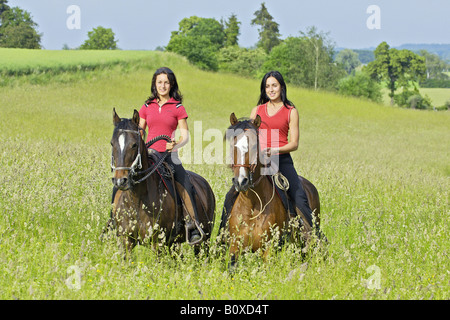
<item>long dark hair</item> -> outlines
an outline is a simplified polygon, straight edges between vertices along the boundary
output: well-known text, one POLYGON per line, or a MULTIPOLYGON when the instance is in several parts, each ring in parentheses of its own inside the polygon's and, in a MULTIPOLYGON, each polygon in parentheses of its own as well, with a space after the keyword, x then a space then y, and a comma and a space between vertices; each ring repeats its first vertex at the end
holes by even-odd
POLYGON ((262 80, 260 90, 261 88, 260 97, 257 105, 261 105, 266 103, 270 100, 266 93, 266 83, 268 78, 270 77, 274 77, 280 84, 281 88, 281 92, 280 96, 284 106, 288 106, 287 105, 295 107, 295 106, 291 101, 287 99, 287 89, 286 84, 283 78, 283 77, 279 71, 271 71, 267 73, 266 73, 263 78, 262 80))
POLYGON ((154 74, 152 79, 151 90, 151 94, 149 98, 147 99, 146 103, 148 104, 155 99, 159 100, 158 99, 158 93, 156 87, 156 79, 158 75, 162 74, 166 74, 168 78, 171 88, 169 94, 170 97, 177 101, 182 102, 182 96, 179 89, 175 74, 172 70, 166 67, 162 67, 162 68, 157 69, 154 74))

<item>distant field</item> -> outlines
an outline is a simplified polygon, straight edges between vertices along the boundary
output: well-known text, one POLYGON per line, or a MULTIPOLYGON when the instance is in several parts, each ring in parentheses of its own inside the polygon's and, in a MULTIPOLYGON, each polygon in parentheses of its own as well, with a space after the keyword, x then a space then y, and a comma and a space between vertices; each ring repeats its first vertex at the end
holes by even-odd
MULTIPOLYGON (((297 170, 316 185, 321 199, 322 228, 330 241, 326 251, 310 252, 303 258, 297 245, 288 244, 264 263, 256 253, 244 256, 234 274, 228 273, 228 252, 214 240, 196 256, 188 245, 177 251, 156 253, 147 248, 137 247, 130 260, 124 261, 114 236, 101 243, 99 235, 109 215, 112 184, 110 165, 111 160, 112 110, 114 106, 120 116, 130 118, 148 97, 152 74, 157 67, 170 66, 176 73, 189 117, 188 124, 191 131, 191 148, 196 142, 206 147, 212 140, 202 134, 210 127, 225 131, 229 124, 229 114, 234 111, 238 117, 248 116, 258 100, 259 81, 226 74, 200 71, 176 55, 158 52, 138 52, 6 51, 0 50, 0 70, 29 70, 15 83, 16 76, 1 75, 7 84, 0 86, 0 142, 0 299, 241 299, 256 300, 339 299, 343 300, 366 299, 426 299, 449 300, 450 196, 450 113, 403 109, 328 93, 289 87, 289 97, 297 106, 300 116, 300 147, 292 156, 297 170), (35 75, 33 70, 53 69, 52 64, 76 66, 84 61, 95 64, 121 60, 125 62, 98 69, 66 72, 67 81, 44 74, 35 75), (79 280, 77 288, 69 285, 74 279, 79 280)), ((231 185, 231 171, 225 164, 195 164, 185 163, 185 167, 204 176, 212 186, 217 201, 216 222, 220 217, 224 198, 231 185)))
MULTIPOLYGON (((450 100, 450 89, 448 88, 420 88, 419 90, 422 96, 428 95, 431 99, 433 107, 438 107, 443 106, 446 102, 450 100)), ((383 90, 382 88, 383 98, 383 104, 388 105, 390 105, 390 98, 388 95, 388 90, 384 88, 383 90)))
POLYGON ((450 101, 450 88, 421 88, 420 90, 421 94, 426 95, 428 95, 431 99, 434 106, 442 106, 448 101, 450 101))
POLYGON ((150 57, 152 53, 148 51, 130 51, 112 50, 108 51, 102 50, 34 50, 18 49, 0 48, 0 74, 8 76, 15 75, 15 76, 48 72, 56 73, 70 71, 77 71, 90 70, 104 66, 110 66, 115 64, 129 62, 150 57))

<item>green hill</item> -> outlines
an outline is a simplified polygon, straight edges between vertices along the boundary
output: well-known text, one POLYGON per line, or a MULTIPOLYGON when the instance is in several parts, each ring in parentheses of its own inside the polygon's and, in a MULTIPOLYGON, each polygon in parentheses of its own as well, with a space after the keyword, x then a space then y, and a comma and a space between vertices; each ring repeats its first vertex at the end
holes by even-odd
MULTIPOLYGON (((183 246, 180 253, 156 253, 146 248, 137 248, 131 260, 124 262, 114 237, 102 243, 97 239, 109 215, 111 189, 110 170, 110 140, 112 132, 112 107, 123 117, 131 117, 133 109, 139 109, 149 94, 151 78, 155 69, 163 65, 172 68, 177 76, 189 117, 188 122, 191 132, 191 149, 197 143, 203 144, 203 159, 211 139, 204 133, 226 130, 230 113, 235 112, 238 117, 248 116, 258 99, 259 82, 227 74, 205 72, 197 69, 178 56, 159 52, 121 52, 121 59, 125 62, 77 71, 70 69, 52 72, 53 59, 59 60, 58 65, 73 65, 77 58, 104 62, 108 53, 72 52, 69 61, 62 57, 65 52, 27 51, 26 68, 41 64, 46 54, 53 55, 45 72, 25 72, 21 76, 2 74, 3 84, 0 88, 0 115, 2 119, 0 169, 0 299, 11 299, 356 299, 449 299, 448 283, 449 213, 450 168, 449 161, 450 113, 399 109, 325 92, 316 92, 290 86, 287 93, 300 112, 300 146, 293 156, 297 170, 316 185, 320 194, 322 209, 322 227, 330 242, 326 258, 323 252, 308 253, 303 259, 297 246, 288 245, 265 264, 255 254, 244 257, 234 276, 227 273, 227 254, 215 241, 211 245, 211 254, 195 256, 190 248, 183 246), (75 291, 66 284, 76 268, 81 275, 80 289, 75 291)), ((185 167, 204 176, 210 183, 216 195, 218 220, 225 195, 231 185, 231 172, 225 164, 195 164, 186 162, 185 167)), ((8 63, 19 69, 22 62, 11 57, 8 63)), ((0 71, 6 68, 0 49, 0 71)))

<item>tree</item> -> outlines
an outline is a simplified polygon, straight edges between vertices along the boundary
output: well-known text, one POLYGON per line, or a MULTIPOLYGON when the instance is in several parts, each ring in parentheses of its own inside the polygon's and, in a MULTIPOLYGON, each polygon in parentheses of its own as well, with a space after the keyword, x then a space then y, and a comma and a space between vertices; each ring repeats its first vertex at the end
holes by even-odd
POLYGON ((233 13, 228 19, 228 21, 222 22, 225 34, 225 47, 238 45, 238 38, 240 34, 240 30, 239 25, 242 23, 237 20, 237 16, 233 13))
POLYGON ((192 17, 182 19, 179 23, 179 31, 173 31, 166 49, 168 51, 177 53, 186 57, 189 61, 203 69, 212 70, 217 70, 218 68, 217 53, 225 44, 226 35, 222 24, 213 18, 200 18, 196 16, 190 16, 192 17))
POLYGON ((261 75, 270 70, 277 70, 281 72, 288 82, 305 87, 317 89, 321 88, 332 89, 336 87, 337 81, 346 73, 333 62, 334 48, 326 34, 321 33, 317 33, 315 28, 310 28, 307 33, 301 32, 301 36, 297 37, 289 37, 280 44, 272 49, 260 71, 261 75))
POLYGON ((39 49, 41 48, 40 42, 42 35, 37 33, 36 29, 38 25, 34 22, 30 13, 17 7, 9 7, 6 0, 0 0, 0 47, 16 48, 39 49))
POLYGON ((361 63, 358 57, 358 54, 352 50, 348 49, 344 49, 339 52, 336 57, 335 61, 343 67, 347 73, 347 74, 351 74, 357 67, 361 65, 361 63))
POLYGON ((312 73, 314 76, 314 89, 316 90, 321 87, 330 89, 334 87, 339 79, 343 77, 342 69, 337 66, 333 61, 334 52, 334 43, 329 36, 329 32, 326 33, 321 31, 319 32, 315 26, 307 28, 306 32, 300 32, 304 39, 308 40, 305 51, 307 62, 308 60, 308 65, 312 65, 314 69, 312 73))
POLYGON ((367 65, 364 69, 372 78, 380 82, 385 81, 389 90, 389 96, 391 99, 391 105, 394 104, 395 91, 400 87, 407 88, 416 81, 418 81, 424 78, 426 71, 425 58, 419 56, 408 50, 398 50, 394 48, 391 49, 386 42, 382 42, 375 50, 375 60, 367 65))
POLYGON ((7 11, 11 9, 10 8, 7 4, 7 0, 0 0, 0 26, 2 23, 1 24, 2 18, 2 14, 7 11))
POLYGON ((269 53, 273 48, 281 43, 279 29, 278 30, 279 24, 273 20, 273 17, 269 13, 266 7, 264 1, 261 5, 261 8, 254 13, 255 18, 251 21, 251 25, 256 25, 260 26, 258 30, 259 34, 259 40, 256 46, 262 48, 267 52, 265 53, 269 53))
POLYGON ((304 51, 305 47, 305 42, 306 40, 299 37, 289 37, 280 44, 272 49, 266 60, 263 64, 260 70, 260 75, 261 77, 267 72, 271 70, 277 70, 282 73, 286 81, 288 82, 306 87, 310 87, 310 81, 306 63, 304 51))
POLYGON ((117 49, 117 44, 118 40, 115 39, 115 35, 111 28, 105 28, 101 26, 97 26, 99 27, 93 29, 93 30, 88 32, 88 38, 80 47, 80 49, 85 50, 113 50, 117 49))
POLYGON ((446 79, 450 78, 442 71, 449 68, 449 65, 438 56, 437 54, 431 53, 425 50, 420 50, 419 55, 425 58, 426 68, 426 78, 429 79, 446 79))
POLYGON ((232 46, 225 47, 220 50, 218 55, 219 69, 220 70, 234 73, 249 77, 256 77, 258 71, 265 60, 267 56, 264 50, 260 48, 252 49, 243 48, 236 45, 232 46))

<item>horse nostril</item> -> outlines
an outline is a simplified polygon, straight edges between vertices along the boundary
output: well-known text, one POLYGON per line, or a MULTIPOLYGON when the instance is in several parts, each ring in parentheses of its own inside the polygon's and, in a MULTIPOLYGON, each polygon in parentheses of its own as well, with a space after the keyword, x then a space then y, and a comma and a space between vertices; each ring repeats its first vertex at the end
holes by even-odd
POLYGON ((127 187, 128 181, 129 180, 125 177, 121 178, 115 179, 113 179, 114 183, 117 188, 122 189, 126 187, 127 187))
POLYGON ((233 185, 236 191, 239 192, 240 190, 239 184, 236 178, 234 177, 233 176, 232 181, 233 185))
POLYGON ((243 178, 241 184, 241 186, 246 186, 248 183, 248 178, 243 178))

